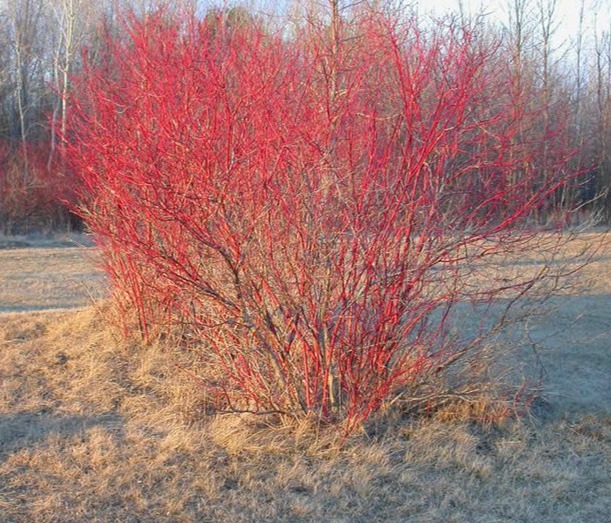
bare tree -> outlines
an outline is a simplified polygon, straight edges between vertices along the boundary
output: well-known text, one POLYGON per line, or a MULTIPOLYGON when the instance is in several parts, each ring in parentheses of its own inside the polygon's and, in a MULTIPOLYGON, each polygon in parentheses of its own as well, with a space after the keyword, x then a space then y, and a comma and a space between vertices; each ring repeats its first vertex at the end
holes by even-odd
POLYGON ((544 110, 543 114, 545 127, 549 127, 550 109, 552 97, 551 64, 553 58, 552 39, 557 27, 556 14, 557 4, 557 0, 537 0, 537 7, 539 19, 541 50, 540 49, 541 63, 542 89, 544 110))
POLYGON ((524 71, 526 59, 526 55, 532 34, 534 33, 532 25, 533 23, 533 9, 531 0, 508 0, 507 6, 508 14, 508 24, 506 28, 508 34, 510 50, 514 69, 515 92, 518 96, 522 94, 524 78, 524 71))
POLYGON ((609 198, 609 189, 611 185, 611 88, 611 28, 595 34, 595 102, 597 118, 596 127, 597 138, 598 180, 599 189, 604 201, 605 212, 608 218, 611 213, 611 198, 609 198))
POLYGON ((96 17, 92 3, 82 0, 50 0, 50 9, 54 17, 54 30, 55 42, 53 56, 52 74, 54 86, 57 96, 53 111, 51 135, 51 151, 48 164, 51 164, 56 147, 57 131, 59 125, 60 136, 65 136, 68 107, 68 94, 70 85, 70 74, 75 64, 79 49, 85 40, 96 17))
POLYGON ((10 134, 19 136, 21 142, 23 159, 25 166, 24 175, 27 175, 28 161, 28 151, 27 144, 31 134, 39 121, 38 117, 45 94, 44 79, 45 72, 44 61, 46 44, 45 39, 46 32, 41 30, 44 19, 43 3, 35 0, 16 0, 5 7, 5 18, 8 30, 8 37, 12 63, 8 73, 13 77, 12 84, 14 88, 13 98, 16 115, 10 134))

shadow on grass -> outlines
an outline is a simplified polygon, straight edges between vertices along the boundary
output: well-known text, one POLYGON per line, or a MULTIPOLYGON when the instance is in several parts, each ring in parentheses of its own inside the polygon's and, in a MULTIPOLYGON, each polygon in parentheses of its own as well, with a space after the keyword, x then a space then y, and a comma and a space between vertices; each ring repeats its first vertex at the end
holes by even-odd
POLYGON ((492 262, 472 263, 468 265, 471 267, 483 267, 487 266, 508 267, 542 266, 544 265, 552 267, 584 263, 605 263, 611 261, 611 255, 601 255, 595 254, 589 259, 581 259, 578 255, 572 256, 566 256, 544 261, 535 259, 515 260, 507 260, 500 262, 492 262))
POLYGON ((43 412, 34 413, 30 412, 8 414, 0 414, 0 456, 35 446, 53 435, 63 438, 70 438, 84 433, 95 426, 121 432, 124 424, 123 417, 113 413, 96 416, 76 416, 72 415, 64 416, 43 412))
POLYGON ((50 312, 66 312, 82 310, 88 307, 88 303, 83 304, 79 303, 75 304, 58 305, 54 304, 44 305, 30 305, 0 306, 0 314, 15 314, 33 312, 31 313, 50 312))

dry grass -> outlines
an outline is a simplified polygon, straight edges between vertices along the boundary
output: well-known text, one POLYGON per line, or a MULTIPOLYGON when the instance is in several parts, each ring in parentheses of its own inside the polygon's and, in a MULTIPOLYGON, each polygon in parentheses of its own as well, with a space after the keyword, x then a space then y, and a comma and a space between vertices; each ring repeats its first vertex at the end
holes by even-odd
MULTIPOLYGON (((282 521, 545 522, 607 522, 611 507, 611 335, 611 248, 607 245, 598 252, 582 276, 582 291, 555 298, 553 314, 533 316, 527 329, 548 374, 545 398, 535 403, 532 416, 487 427, 473 422, 457 407, 420 420, 388 416, 376 420, 340 448, 331 433, 310 424, 270 426, 255 417, 204 416, 202 396, 161 347, 144 347, 118 339, 113 329, 104 326, 109 314, 103 306, 73 311, 18 312, 0 315, 0 522, 282 521)), ((38 268, 48 276, 61 269, 64 280, 76 274, 94 274, 69 248, 62 253, 38 249, 0 252, 0 307, 23 309, 48 287, 27 284, 22 297, 7 302, 6 280, 17 290, 19 269, 34 272, 45 254, 59 263, 38 268)), ((69 287, 65 298, 57 297, 58 307, 82 305, 87 294, 69 287)), ((590 245, 600 237, 580 238, 590 245)), ((47 306, 48 296, 37 300, 47 306)))

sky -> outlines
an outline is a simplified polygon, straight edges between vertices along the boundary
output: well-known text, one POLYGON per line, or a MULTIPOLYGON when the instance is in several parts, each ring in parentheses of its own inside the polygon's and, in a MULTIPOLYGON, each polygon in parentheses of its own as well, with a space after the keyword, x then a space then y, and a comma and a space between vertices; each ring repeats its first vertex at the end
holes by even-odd
MULTIPOLYGON (((431 12, 436 15, 440 15, 458 11, 459 3, 462 3, 465 10, 474 14, 483 10, 490 19, 502 23, 508 23, 508 5, 515 0, 393 0, 414 8, 421 14, 431 12)), ((552 2, 556 2, 555 16, 557 24, 553 39, 555 47, 562 47, 567 46, 574 42, 579 29, 579 13, 582 0, 520 0, 529 3, 536 13, 537 5, 552 2)), ((593 40, 596 28, 599 34, 604 30, 611 31, 611 0, 583 0, 584 8, 583 32, 585 39, 593 40)), ((251 4, 265 12, 272 12, 279 8, 281 9, 292 1, 307 3, 311 2, 324 4, 330 0, 233 0, 233 2, 251 4)), ((227 2, 231 4, 232 0, 215 0, 221 3, 227 2)), ((341 0, 348 4, 359 0, 341 0)))
MULTIPOLYGON (((468 12, 476 13, 483 9, 491 18, 505 22, 508 18, 508 4, 514 0, 419 0, 415 2, 421 12, 430 10, 439 14, 456 11, 460 1, 468 12)), ((579 27, 579 16, 581 0, 556 0, 555 14, 557 22, 557 27, 555 36, 557 43, 568 42, 577 35, 579 27)), ((610 28, 611 19, 610 15, 611 7, 611 0, 584 0, 584 23, 583 30, 586 35, 593 35, 596 25, 599 31, 610 28)), ((546 4, 554 0, 530 0, 531 5, 536 9, 539 2, 546 4)))

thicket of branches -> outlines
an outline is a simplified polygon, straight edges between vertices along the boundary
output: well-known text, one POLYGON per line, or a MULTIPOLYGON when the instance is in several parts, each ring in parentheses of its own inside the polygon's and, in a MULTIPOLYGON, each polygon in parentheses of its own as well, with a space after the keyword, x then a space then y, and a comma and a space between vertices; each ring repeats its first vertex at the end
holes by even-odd
POLYGON ((79 182, 79 213, 97 238, 120 305, 136 311, 143 334, 173 334, 178 345, 198 356, 197 372, 211 409, 270 413, 340 422, 347 433, 391 401, 433 400, 449 368, 474 359, 490 326, 453 331, 454 312, 462 304, 493 306, 499 299, 511 304, 540 282, 541 274, 478 281, 470 263, 490 260, 522 247, 557 209, 559 196, 576 178, 567 136, 569 109, 558 98, 541 107, 525 101, 526 88, 515 79, 515 64, 504 51, 503 43, 474 22, 447 20, 427 25, 400 12, 354 8, 349 19, 339 16, 339 5, 332 1, 329 19, 306 17, 286 35, 241 12, 214 12, 203 18, 178 16, 166 11, 124 19, 122 34, 107 29, 100 46, 84 55, 82 73, 73 80, 63 153, 79 182))
POLYGON ((268 412, 340 423, 347 434, 384 406, 398 401, 410 408, 432 403, 452 387, 451 368, 482 368, 481 354, 499 303, 507 309, 544 282, 550 268, 494 278, 486 268, 523 248, 543 229, 580 220, 584 212, 608 214, 607 188, 611 61, 611 41, 605 32, 576 40, 566 56, 553 49, 554 1, 511 0, 509 22, 503 27, 463 14, 441 20, 422 19, 407 10, 330 0, 322 5, 300 3, 283 15, 283 23, 243 8, 196 10, 184 3, 143 2, 130 11, 117 8, 117 2, 92 4, 83 0, 19 0, 2 6, 5 45, 0 54, 0 224, 10 232, 68 225, 73 210, 95 235, 124 319, 134 310, 143 337, 162 334, 196 357, 191 372, 206 390, 207 406, 218 411, 268 412), (455 329, 456 311, 468 305, 491 313, 478 324, 455 329))

